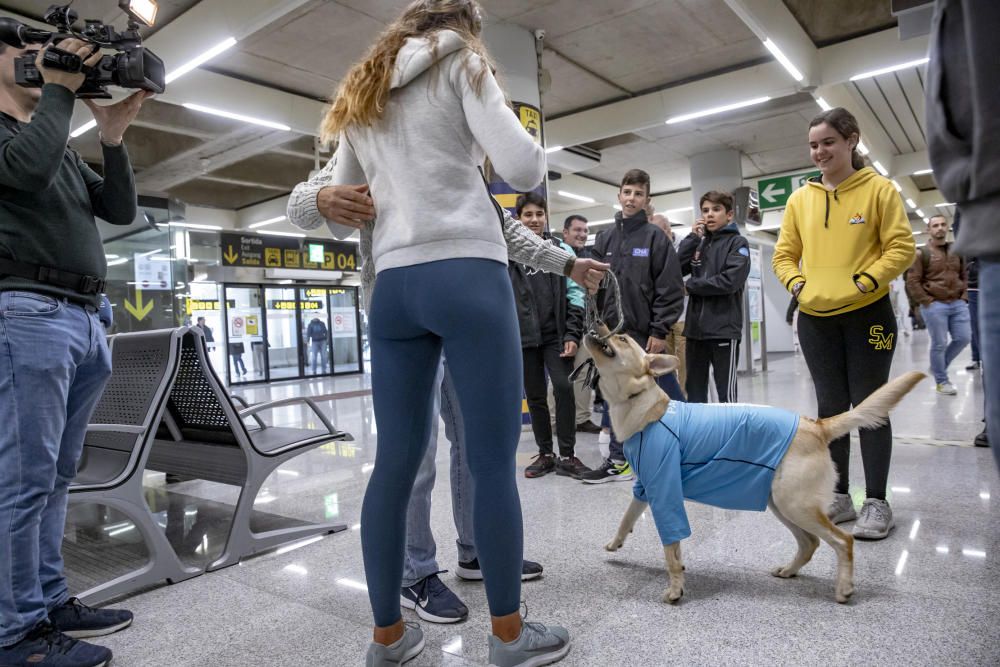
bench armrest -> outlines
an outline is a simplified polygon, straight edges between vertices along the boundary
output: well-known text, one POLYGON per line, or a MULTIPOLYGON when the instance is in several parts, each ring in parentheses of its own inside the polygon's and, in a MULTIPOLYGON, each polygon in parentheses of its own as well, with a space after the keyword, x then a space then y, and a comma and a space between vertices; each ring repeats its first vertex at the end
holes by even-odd
POLYGON ((313 400, 308 397, 294 397, 292 398, 283 399, 262 403, 256 404, 251 407, 241 409, 237 414, 242 418, 250 416, 257 418, 257 413, 261 411, 289 405, 301 404, 303 403, 309 406, 326 428, 331 435, 336 435, 344 432, 337 430, 332 423, 319 409, 313 400))
POLYGON ((140 434, 145 431, 145 427, 141 425, 106 424, 91 424, 87 426, 87 433, 102 432, 118 432, 125 433, 140 434))
MULTIPOLYGON (((232 394, 231 397, 233 400, 241 405, 243 409, 249 408, 251 406, 249 404, 243 396, 235 394, 232 394)), ((252 416, 262 430, 268 427, 263 420, 256 413, 249 416, 252 416)), ((242 418, 242 412, 241 415, 242 418)))

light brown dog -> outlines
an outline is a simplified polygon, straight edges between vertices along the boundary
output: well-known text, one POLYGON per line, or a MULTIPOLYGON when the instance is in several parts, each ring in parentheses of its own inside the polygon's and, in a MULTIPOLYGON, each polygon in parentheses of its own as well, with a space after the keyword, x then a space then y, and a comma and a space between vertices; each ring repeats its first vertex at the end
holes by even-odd
MULTIPOLYGON (((817 420, 801 417, 793 438, 773 477, 768 505, 777 518, 792 532, 799 547, 790 563, 772 570, 774 577, 791 578, 812 558, 821 538, 835 550, 837 558, 836 600, 844 604, 853 593, 853 538, 827 519, 826 510, 832 501, 835 471, 828 449, 829 442, 856 429, 873 428, 884 424, 890 411, 925 375, 918 372, 909 372, 887 383, 852 410, 834 417, 817 420)), ((601 390, 609 405, 611 422, 617 437, 623 442, 665 415, 670 399, 656 384, 655 378, 676 369, 679 359, 666 355, 647 355, 634 340, 624 335, 607 336, 608 330, 600 324, 596 334, 585 336, 585 345, 592 355, 600 375, 601 390)), ((669 582, 662 598, 664 602, 676 602, 684 593, 684 574, 679 541, 663 546, 669 582)), ((605 548, 610 552, 619 549, 648 505, 633 497, 614 538, 605 548)), ((641 484, 645 469, 638 475, 641 484)))

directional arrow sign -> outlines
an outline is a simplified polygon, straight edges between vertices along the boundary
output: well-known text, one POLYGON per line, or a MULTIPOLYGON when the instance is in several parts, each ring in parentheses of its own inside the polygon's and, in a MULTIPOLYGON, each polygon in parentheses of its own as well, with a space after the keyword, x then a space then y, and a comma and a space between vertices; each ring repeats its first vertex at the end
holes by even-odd
POLYGON ((818 170, 762 179, 758 180, 758 191, 761 210, 784 208, 792 192, 803 186, 809 178, 819 175, 818 170))
POLYGON ((231 265, 235 263, 239 256, 239 254, 233 251, 233 245, 227 245, 227 252, 223 256, 227 263, 231 265))
POLYGON ((148 315, 154 306, 154 302, 151 300, 144 303, 142 299, 142 290, 137 288, 135 291, 135 304, 133 305, 128 299, 124 299, 124 307, 135 319, 141 321, 148 315))

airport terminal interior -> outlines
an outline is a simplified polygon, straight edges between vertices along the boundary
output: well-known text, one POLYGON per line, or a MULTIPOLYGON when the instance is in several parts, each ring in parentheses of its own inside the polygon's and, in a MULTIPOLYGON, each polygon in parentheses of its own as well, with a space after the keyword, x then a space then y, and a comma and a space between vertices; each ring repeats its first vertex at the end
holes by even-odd
MULTIPOLYGON (((131 628, 91 641, 113 649, 115 666, 360 665, 373 635, 360 535, 362 502, 378 444, 370 376, 381 360, 370 349, 357 234, 338 240, 324 227, 303 231, 287 218, 291 190, 326 166, 336 147, 321 143, 317 129, 338 82, 405 6, 405 0, 160 0, 154 26, 141 28, 144 45, 165 61, 167 89, 146 102, 124 137, 135 173, 140 213, 130 226, 98 222, 108 266, 107 294, 114 308, 113 348, 137 334, 174 329, 184 340, 176 383, 148 406, 146 468, 127 481, 141 505, 107 501, 85 479, 67 514, 63 551, 69 588, 89 603, 125 607, 136 614, 131 628), (179 454, 165 451, 190 419, 212 413, 246 425, 208 449, 179 454), (310 436, 331 426, 331 434, 287 455, 243 453, 265 424, 310 436), (237 417, 239 409, 274 401, 278 405, 237 417), (255 544, 252 537, 279 530, 286 536, 255 544)), ((483 0, 484 38, 518 119, 546 152, 548 225, 557 238, 568 215, 588 220, 587 246, 615 224, 620 178, 631 168, 649 172, 652 207, 666 217, 677 241, 694 232, 704 191, 733 192, 739 229, 749 243, 750 269, 743 295, 744 327, 738 359, 737 400, 817 416, 816 390, 802 351, 788 291, 770 269, 788 197, 818 172, 809 155, 808 124, 821 111, 843 106, 859 120, 864 160, 897 189, 920 256, 932 217, 954 223, 957 207, 939 192, 928 154, 925 93, 933 0, 483 0)), ((662 545, 648 511, 620 551, 605 551, 632 496, 632 483, 587 484, 566 475, 524 476, 538 451, 525 406, 516 463, 527 557, 545 570, 521 589, 526 619, 567 626, 573 637, 564 665, 1000 665, 1000 477, 990 448, 973 446, 984 429, 984 386, 979 363, 968 346, 950 365, 951 395, 926 378, 891 415, 893 446, 888 491, 896 526, 886 539, 854 543, 856 593, 847 605, 834 601, 835 555, 825 543, 795 579, 769 575, 794 554, 795 540, 770 512, 739 512, 686 501, 692 534, 683 544, 687 586, 678 604, 661 601, 667 582, 662 545)), ((489 616, 483 583, 460 580, 451 507, 450 444, 440 428, 431 518, 442 579, 470 609, 466 622, 436 625, 403 610, 426 634, 426 648, 409 666, 488 665, 489 616)), ((905 291, 892 291, 899 324, 890 376, 929 370, 930 333, 912 313, 905 291)), ((89 109, 77 101, 69 146, 101 174, 103 152, 89 109)), ((49 0, 0 0, 0 15, 41 28, 49 0)), ((114 0, 75 0, 78 17, 124 26, 125 16, 114 0)), ((600 466, 608 446, 596 432, 576 432, 576 453, 589 468, 600 466)), ((859 509, 867 494, 857 433, 851 441, 850 496, 859 509)), ((490 172, 488 185, 499 204, 513 211, 517 193, 490 172)), ((601 405, 592 405, 590 422, 601 426, 601 405)), ((117 445, 127 466, 140 455, 117 445)))

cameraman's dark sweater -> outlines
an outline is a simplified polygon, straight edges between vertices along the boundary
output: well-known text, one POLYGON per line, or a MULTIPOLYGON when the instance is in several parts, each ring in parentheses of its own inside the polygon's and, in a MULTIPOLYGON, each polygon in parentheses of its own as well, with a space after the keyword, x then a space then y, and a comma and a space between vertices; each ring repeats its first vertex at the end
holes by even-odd
MULTIPOLYGON (((127 225, 135 219, 137 208, 133 174, 124 145, 114 147, 104 146, 104 179, 87 166, 76 152, 67 146, 74 101, 74 93, 62 86, 48 84, 43 87, 41 98, 30 123, 24 124, 0 111, 0 257, 75 273, 103 278, 106 274, 106 259, 95 216, 114 224, 127 225)), ((84 295, 71 290, 0 273, 0 291, 29 290, 99 306, 100 295, 84 295)))

